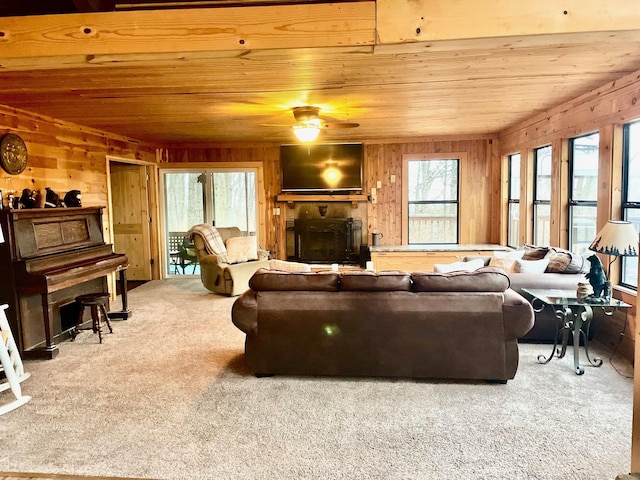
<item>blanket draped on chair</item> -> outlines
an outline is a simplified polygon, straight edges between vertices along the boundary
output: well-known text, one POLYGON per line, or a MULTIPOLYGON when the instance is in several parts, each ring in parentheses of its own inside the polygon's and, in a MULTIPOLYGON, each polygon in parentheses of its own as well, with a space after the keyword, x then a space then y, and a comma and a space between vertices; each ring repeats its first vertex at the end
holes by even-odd
POLYGON ((223 240, 220 234, 216 228, 207 224, 199 224, 192 226, 186 234, 189 239, 193 240, 193 235, 197 234, 202 237, 207 253, 218 255, 226 255, 226 248, 223 240))

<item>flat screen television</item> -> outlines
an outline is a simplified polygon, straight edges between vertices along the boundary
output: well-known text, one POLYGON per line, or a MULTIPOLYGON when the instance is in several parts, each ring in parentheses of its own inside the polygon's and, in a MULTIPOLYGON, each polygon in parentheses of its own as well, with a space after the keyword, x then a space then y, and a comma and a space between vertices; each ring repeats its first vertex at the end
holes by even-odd
POLYGON ((282 191, 304 193, 361 192, 363 188, 363 143, 343 143, 342 144, 286 145, 281 145, 280 156, 282 179, 282 191))

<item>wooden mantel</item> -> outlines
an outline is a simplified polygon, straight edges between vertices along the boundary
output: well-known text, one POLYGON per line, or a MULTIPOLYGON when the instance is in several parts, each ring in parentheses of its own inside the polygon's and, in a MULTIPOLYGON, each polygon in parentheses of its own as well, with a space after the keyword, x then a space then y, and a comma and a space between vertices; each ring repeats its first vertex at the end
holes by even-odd
POLYGON ((368 201, 368 196, 365 194, 333 194, 329 195, 317 194, 292 194, 284 193, 276 196, 276 202, 286 202, 290 209, 294 207, 294 202, 351 202, 353 208, 357 208, 359 202, 364 202, 368 201))

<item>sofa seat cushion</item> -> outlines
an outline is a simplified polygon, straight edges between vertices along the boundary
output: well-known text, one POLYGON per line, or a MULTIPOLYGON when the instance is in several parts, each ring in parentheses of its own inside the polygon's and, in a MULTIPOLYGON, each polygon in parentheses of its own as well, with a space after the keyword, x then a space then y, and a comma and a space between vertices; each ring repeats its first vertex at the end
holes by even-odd
POLYGON ((412 291, 411 276, 408 272, 398 271, 382 271, 378 272, 362 271, 352 271, 342 273, 340 280, 340 290, 347 291, 412 291))
POLYGON ((336 272, 289 272, 265 269, 258 269, 249 281, 249 287, 255 291, 338 291, 340 274, 336 272))
POLYGON ((423 292, 503 292, 510 286, 510 282, 509 278, 501 268, 493 267, 483 267, 475 271, 471 272, 460 271, 447 273, 419 272, 415 272, 411 274, 414 291, 423 292))

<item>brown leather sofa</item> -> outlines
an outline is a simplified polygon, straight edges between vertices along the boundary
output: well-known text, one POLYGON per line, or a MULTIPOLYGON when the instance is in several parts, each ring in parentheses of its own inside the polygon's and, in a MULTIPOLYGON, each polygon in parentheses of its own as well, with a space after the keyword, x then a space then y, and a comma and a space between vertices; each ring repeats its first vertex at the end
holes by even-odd
POLYGON ((499 268, 485 267, 475 272, 429 273, 385 272, 342 272, 291 273, 260 269, 249 281, 250 288, 235 301, 232 311, 233 323, 246 334, 245 358, 250 371, 258 376, 278 374, 303 375, 406 377, 485 380, 504 383, 515 376, 518 364, 517 340, 532 327, 534 316, 531 306, 524 298, 509 288, 509 279, 499 268))

